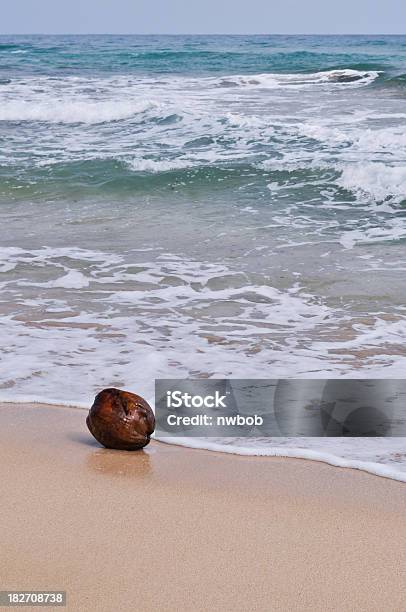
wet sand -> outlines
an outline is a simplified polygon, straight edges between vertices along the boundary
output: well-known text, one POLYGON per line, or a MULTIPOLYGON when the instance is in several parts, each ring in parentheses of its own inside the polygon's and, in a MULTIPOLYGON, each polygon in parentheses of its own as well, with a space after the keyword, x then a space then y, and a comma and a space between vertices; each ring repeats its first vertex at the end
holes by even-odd
POLYGON ((0 468, 2 487, 0 572, 2 589, 67 590, 68 610, 79 611, 240 611, 367 611, 404 612, 406 604, 406 484, 354 470, 347 470, 312 461, 264 457, 243 457, 177 447, 153 442, 145 451, 130 453, 101 449, 86 430, 84 411, 60 407, 4 404, 0 405, 0 468))

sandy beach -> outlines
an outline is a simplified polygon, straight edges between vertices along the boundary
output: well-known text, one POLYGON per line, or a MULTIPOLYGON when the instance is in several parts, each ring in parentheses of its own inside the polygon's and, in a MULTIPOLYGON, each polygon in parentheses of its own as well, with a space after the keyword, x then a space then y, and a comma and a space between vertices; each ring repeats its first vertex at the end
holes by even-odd
POLYGON ((67 590, 67 609, 78 611, 142 610, 147 611, 253 610, 276 611, 404 611, 406 598, 406 525, 405 521, 406 485, 354 470, 339 469, 317 462, 278 458, 243 457, 182 448, 154 442, 144 451, 132 453, 101 449, 87 431, 83 410, 35 405, 2 404, 0 410, 2 503, 1 516, 1 588, 12 590, 67 590))

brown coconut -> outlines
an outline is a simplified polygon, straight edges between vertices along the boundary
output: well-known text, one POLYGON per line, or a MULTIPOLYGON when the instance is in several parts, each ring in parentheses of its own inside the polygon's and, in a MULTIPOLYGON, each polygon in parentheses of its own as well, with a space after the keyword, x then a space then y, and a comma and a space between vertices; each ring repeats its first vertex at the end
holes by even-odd
POLYGON ((155 418, 152 409, 144 399, 136 394, 112 388, 108 388, 100 392, 96 397, 87 417, 86 421, 88 428, 97 441, 107 448, 123 450, 139 450, 148 444, 155 427, 155 418))

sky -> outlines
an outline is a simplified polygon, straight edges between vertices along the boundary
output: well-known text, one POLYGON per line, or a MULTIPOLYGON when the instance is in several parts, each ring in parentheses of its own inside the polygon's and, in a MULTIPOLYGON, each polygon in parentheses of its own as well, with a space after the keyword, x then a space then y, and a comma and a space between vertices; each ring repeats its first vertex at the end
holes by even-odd
POLYGON ((123 33, 156 34, 199 33, 248 34, 252 33, 311 34, 328 33, 401 34, 406 33, 406 0, 400 0, 1 0, 0 34, 12 34, 43 33, 48 34, 123 33))

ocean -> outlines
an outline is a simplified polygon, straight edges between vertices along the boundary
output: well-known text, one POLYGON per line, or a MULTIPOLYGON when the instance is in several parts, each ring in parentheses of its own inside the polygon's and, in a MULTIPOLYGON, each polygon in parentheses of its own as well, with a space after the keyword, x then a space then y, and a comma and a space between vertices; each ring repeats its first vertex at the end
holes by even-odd
MULTIPOLYGON (((405 284, 406 254, 406 36, 1 36, 0 41, 0 296, 1 327, 0 400, 41 401, 89 406, 95 393, 106 386, 128 388, 152 400, 154 378, 222 377, 237 378, 403 378, 406 365, 405 284)), ((243 453, 303 455, 359 467, 406 481, 406 445, 404 439, 291 439, 267 440, 189 441, 185 443, 243 453)))

